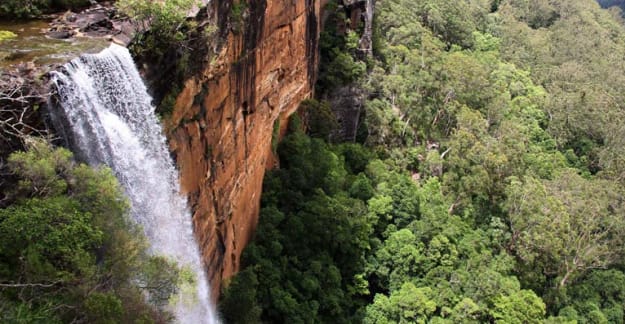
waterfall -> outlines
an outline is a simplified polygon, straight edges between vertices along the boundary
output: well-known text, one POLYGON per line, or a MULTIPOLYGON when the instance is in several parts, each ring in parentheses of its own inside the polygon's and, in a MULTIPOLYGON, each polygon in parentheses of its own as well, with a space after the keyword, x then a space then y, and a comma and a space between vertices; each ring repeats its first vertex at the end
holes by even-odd
POLYGON ((179 265, 192 269, 196 276, 196 286, 181 290, 169 306, 180 323, 219 323, 212 306, 208 284, 193 231, 192 218, 185 199, 179 193, 178 174, 171 160, 163 133, 145 86, 127 49, 117 45, 112 45, 98 54, 84 55, 65 65, 65 73, 54 73, 52 79, 58 90, 60 107, 53 112, 52 118, 61 133, 80 157, 92 165, 106 164, 113 170, 131 202, 131 216, 142 226, 149 241, 151 253, 166 256, 177 261, 179 265))

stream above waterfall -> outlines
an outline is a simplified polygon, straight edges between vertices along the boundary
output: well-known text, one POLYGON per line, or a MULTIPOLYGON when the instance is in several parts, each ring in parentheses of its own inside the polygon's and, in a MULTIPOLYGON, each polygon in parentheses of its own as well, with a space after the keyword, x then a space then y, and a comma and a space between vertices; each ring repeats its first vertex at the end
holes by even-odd
POLYGON ((109 42, 103 38, 77 37, 63 40, 51 38, 45 35, 45 30, 49 28, 49 20, 32 20, 17 22, 0 21, 0 30, 10 31, 18 36, 14 38, 0 42, 0 68, 20 63, 33 62, 37 65, 41 65, 55 63, 64 63, 73 58, 85 52, 98 52, 108 46, 109 42))

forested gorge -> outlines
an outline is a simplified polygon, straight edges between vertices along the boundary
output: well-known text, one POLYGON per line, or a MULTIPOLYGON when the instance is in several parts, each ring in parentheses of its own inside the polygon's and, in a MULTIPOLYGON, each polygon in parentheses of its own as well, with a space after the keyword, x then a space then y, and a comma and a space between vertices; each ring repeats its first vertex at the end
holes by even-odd
POLYGON ((228 282, 219 306, 227 323, 486 323, 624 323, 625 315, 624 235, 625 225, 624 185, 625 181, 625 23, 616 9, 605 10, 592 0, 482 0, 444 1, 380 0, 376 2, 373 57, 364 56, 357 48, 362 26, 353 31, 346 27, 344 9, 330 3, 331 13, 321 38, 321 67, 316 100, 307 101, 289 124, 289 133, 276 148, 281 167, 265 177, 260 221, 254 240, 244 251, 242 271, 228 282), (355 142, 339 142, 333 132, 339 125, 325 99, 331 98, 335 89, 345 86, 358 87, 366 96, 355 142))
MULTIPOLYGON (((620 0, 376 0, 372 54, 362 50, 360 41, 365 29, 338 0, 329 0, 319 44, 320 65, 315 98, 302 102, 299 111, 290 118, 286 135, 282 139, 276 122, 272 150, 280 165, 265 175, 260 220, 253 239, 243 252, 240 272, 223 284, 218 311, 226 323, 625 323, 625 23, 620 0), (343 96, 353 96, 358 107, 341 107, 343 96), (342 130, 354 122, 353 134, 342 130)), ((144 230, 130 218, 130 204, 111 168, 82 165, 68 150, 50 145, 50 140, 19 135, 21 152, 3 147, 0 168, 0 323, 160 323, 176 321, 171 306, 175 295, 199 283, 191 270, 151 251, 144 230)), ((133 43, 140 55, 153 54, 161 63, 170 58, 157 51, 159 46, 179 47, 188 59, 187 46, 172 46, 195 24, 185 17, 194 2, 187 0, 161 2, 117 1, 118 8, 143 22, 150 21, 152 30, 133 43)), ((34 17, 54 10, 84 7, 89 0, 2 0, 0 17, 34 17)), ((248 2, 236 2, 230 13, 237 35, 248 18, 248 2)), ((172 107, 177 88, 163 101, 172 107)), ((1 97, 0 105, 13 98, 1 97)))

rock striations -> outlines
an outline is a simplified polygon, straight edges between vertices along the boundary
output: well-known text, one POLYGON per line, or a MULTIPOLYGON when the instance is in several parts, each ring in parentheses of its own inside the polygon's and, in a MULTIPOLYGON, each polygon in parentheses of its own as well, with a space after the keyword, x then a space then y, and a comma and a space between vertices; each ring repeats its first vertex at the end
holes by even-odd
POLYGON ((168 135, 171 150, 176 159, 181 175, 181 189, 188 194, 197 236, 213 291, 212 298, 217 298, 223 281, 232 276, 239 269, 241 252, 253 235, 258 219, 263 178, 266 169, 274 166, 271 146, 274 123, 279 122, 283 129, 289 115, 296 111, 300 102, 312 95, 317 66, 317 46, 320 24, 320 12, 325 0, 248 0, 246 5, 228 0, 215 0, 210 3, 214 17, 219 20, 227 19, 230 23, 219 22, 224 44, 217 56, 200 72, 186 81, 177 99, 168 127, 168 135), (237 24, 237 18, 245 21, 237 24))

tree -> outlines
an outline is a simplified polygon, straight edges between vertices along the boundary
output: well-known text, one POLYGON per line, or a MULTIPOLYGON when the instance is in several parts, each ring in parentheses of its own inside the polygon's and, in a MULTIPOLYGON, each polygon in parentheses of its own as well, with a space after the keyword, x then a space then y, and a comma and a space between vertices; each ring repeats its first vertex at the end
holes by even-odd
POLYGON ((593 269, 606 267, 616 262, 623 253, 622 242, 625 226, 623 219, 623 207, 619 197, 620 190, 611 182, 599 179, 587 180, 578 175, 572 170, 566 170, 555 179, 544 183, 530 177, 526 177, 524 183, 514 178, 507 190, 508 200, 506 204, 513 235, 511 244, 522 259, 533 264, 540 264, 549 273, 557 274, 559 280, 557 287, 563 287, 574 277, 593 269))
POLYGON ((423 267, 426 260, 424 253, 424 246, 410 230, 406 229, 402 229, 392 233, 384 243, 382 247, 376 251, 375 267, 373 271, 376 276, 380 279, 382 288, 389 290, 399 289, 407 279, 422 275, 423 267))
POLYGON ((338 124, 329 104, 326 102, 321 102, 310 99, 311 100, 306 100, 301 103, 299 109, 300 113, 304 115, 304 119, 307 124, 307 132, 312 137, 328 140, 331 134, 338 126, 338 124))
POLYGON ((220 305, 221 313, 227 317, 223 318, 229 323, 238 324, 248 324, 260 323, 260 317, 262 310, 257 303, 257 291, 259 283, 255 274, 251 267, 238 273, 230 282, 226 284, 226 288, 221 298, 220 305))
POLYGON ((623 323, 623 301, 625 298, 625 274, 619 270, 613 269, 608 270, 595 270, 583 277, 576 283, 572 285, 567 289, 567 293, 560 306, 560 313, 564 313, 571 309, 575 315, 579 322, 591 322, 593 317, 600 317, 599 312, 610 323, 623 323))
POLYGON ((199 2, 196 0, 168 0, 155 2, 143 0, 120 0, 115 3, 119 10, 133 19, 135 23, 139 24, 140 31, 145 31, 149 28, 153 30, 156 35, 163 36, 170 35, 175 32, 183 24, 189 10, 199 2))
POLYGON ((552 258, 560 255, 565 248, 562 239, 567 233, 569 226, 569 216, 561 202, 548 194, 548 190, 541 181, 527 176, 523 182, 513 177, 507 190, 508 198, 506 202, 512 236, 509 244, 514 247, 518 256, 526 262, 531 263, 548 253, 552 258))
POLYGON ((254 239, 246 248, 242 257, 243 269, 225 289, 221 306, 226 318, 241 322, 251 321, 301 323, 318 322, 358 322, 360 318, 358 311, 361 303, 360 296, 369 292, 362 274, 364 269, 364 253, 369 247, 369 239, 373 230, 366 211, 365 202, 350 196, 371 195, 366 191, 373 191, 367 177, 351 175, 345 164, 342 149, 352 153, 351 168, 364 168, 368 154, 349 147, 338 149, 318 139, 312 139, 295 127, 291 128, 292 133, 286 136, 278 149, 282 169, 271 172, 266 176, 260 220, 254 239))
POLYGON ((606 267, 618 261, 623 254, 623 239, 625 232, 624 208, 620 188, 610 181, 599 179, 586 180, 580 176, 573 170, 567 170, 559 177, 549 182, 548 186, 552 194, 561 201, 570 216, 570 231, 564 241, 566 248, 563 260, 565 270, 558 285, 563 286, 575 275, 592 269, 606 267))
POLYGON ((163 258, 148 255, 146 242, 142 232, 128 217, 128 204, 112 172, 106 168, 93 169, 73 161, 71 153, 64 149, 56 149, 42 139, 28 139, 28 151, 14 153, 9 157, 7 166, 15 178, 15 189, 7 195, 8 207, 0 209, 0 307, 3 311, 0 320, 11 322, 36 322, 44 318, 53 322, 87 321, 101 323, 134 322, 138 320, 165 321, 172 317, 157 302, 150 304, 145 301, 146 294, 167 301, 181 284, 182 272, 174 262, 159 262, 163 258))
POLYGON ((516 324, 543 323, 545 312, 545 305, 541 299, 531 290, 521 290, 509 296, 502 296, 495 301, 495 306, 491 313, 494 318, 496 323, 516 324))
POLYGON ((413 283, 406 283, 399 289, 391 294, 390 297, 380 294, 376 295, 373 304, 368 306, 364 323, 369 324, 400 323, 427 323, 429 318, 431 317, 436 309, 437 305, 432 299, 433 292, 431 288, 417 288, 413 283))

